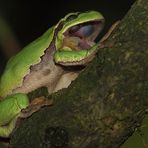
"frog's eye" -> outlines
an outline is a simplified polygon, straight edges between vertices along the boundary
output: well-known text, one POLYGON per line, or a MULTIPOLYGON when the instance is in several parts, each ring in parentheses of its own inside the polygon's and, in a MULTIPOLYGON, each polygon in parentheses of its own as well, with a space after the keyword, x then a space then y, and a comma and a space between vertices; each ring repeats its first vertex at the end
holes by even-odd
POLYGON ((66 20, 66 22, 71 21, 77 18, 77 15, 70 15, 66 20))

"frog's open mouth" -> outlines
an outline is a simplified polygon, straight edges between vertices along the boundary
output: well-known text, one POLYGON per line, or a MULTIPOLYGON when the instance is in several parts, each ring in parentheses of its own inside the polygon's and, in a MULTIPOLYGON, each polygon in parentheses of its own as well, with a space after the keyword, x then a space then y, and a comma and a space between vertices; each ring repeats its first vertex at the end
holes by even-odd
POLYGON ((91 21, 89 22, 78 24, 74 26, 73 26, 67 30, 64 34, 63 47, 67 47, 72 50, 84 50, 88 49, 94 45, 96 43, 94 42, 96 38, 102 29, 104 25, 104 21, 103 19, 101 20, 91 21))
POLYGON ((54 59, 57 64, 66 65, 71 65, 69 66, 78 65, 84 65, 91 61, 94 56, 95 55, 98 44, 95 43, 95 40, 98 35, 102 29, 104 25, 104 19, 99 20, 91 21, 90 21, 86 23, 77 24, 77 25, 71 27, 64 33, 64 37, 62 45, 60 49, 56 50, 56 51, 54 55, 54 59))

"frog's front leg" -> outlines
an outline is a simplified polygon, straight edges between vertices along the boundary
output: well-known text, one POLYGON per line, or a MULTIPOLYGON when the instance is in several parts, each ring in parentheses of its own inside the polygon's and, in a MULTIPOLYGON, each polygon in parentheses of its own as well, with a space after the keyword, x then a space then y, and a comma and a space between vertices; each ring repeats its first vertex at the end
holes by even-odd
POLYGON ((39 97, 34 99, 33 100, 26 108, 21 110, 20 118, 26 118, 30 116, 35 112, 37 112, 41 108, 45 106, 49 106, 53 105, 53 100, 50 100, 46 98, 43 96, 39 97))
POLYGON ((99 42, 101 43, 107 40, 112 33, 117 27, 119 25, 120 21, 119 20, 117 21, 110 27, 108 31, 102 38, 99 42))

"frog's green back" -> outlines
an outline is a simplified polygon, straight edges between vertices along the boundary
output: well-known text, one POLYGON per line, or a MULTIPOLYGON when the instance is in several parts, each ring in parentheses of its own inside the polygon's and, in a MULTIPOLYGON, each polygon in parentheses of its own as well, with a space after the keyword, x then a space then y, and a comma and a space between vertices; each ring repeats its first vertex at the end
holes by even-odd
POLYGON ((1 78, 0 83, 0 97, 3 97, 9 95, 7 94, 11 94, 13 89, 18 87, 21 86, 23 79, 24 76, 28 73, 29 73, 30 69, 29 69, 31 65, 37 64, 41 60, 40 57, 45 54, 44 53, 45 50, 49 45, 52 40, 54 32, 54 31, 53 27, 48 30, 40 37, 33 42, 31 43, 23 49, 15 56, 10 59, 7 64, 4 72, 1 78))

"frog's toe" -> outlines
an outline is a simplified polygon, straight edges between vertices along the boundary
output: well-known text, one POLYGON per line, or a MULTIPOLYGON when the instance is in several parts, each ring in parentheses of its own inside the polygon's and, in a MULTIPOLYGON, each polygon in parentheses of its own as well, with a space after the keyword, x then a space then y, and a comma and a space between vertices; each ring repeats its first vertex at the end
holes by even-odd
POLYGON ((21 113, 22 111, 21 118, 26 118, 30 116, 35 112, 36 112, 42 108, 42 107, 47 106, 53 105, 53 101, 46 98, 42 96, 43 97, 39 97, 34 99, 33 100, 28 107, 22 110, 21 113))

